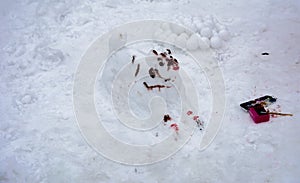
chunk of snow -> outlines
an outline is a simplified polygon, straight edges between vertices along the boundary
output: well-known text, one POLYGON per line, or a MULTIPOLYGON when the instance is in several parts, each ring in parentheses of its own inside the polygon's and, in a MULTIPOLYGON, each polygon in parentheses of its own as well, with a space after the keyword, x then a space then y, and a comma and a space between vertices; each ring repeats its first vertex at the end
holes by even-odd
POLYGON ((206 21, 205 23, 204 21, 204 26, 205 26, 211 29, 214 29, 215 27, 214 23, 211 21, 206 21))
POLYGON ((186 46, 186 44, 188 37, 189 36, 185 33, 183 33, 179 35, 176 40, 176 44, 179 44, 177 45, 183 48, 187 47, 186 46))
POLYGON ((203 37, 211 38, 210 37, 212 36, 212 32, 210 28, 209 27, 205 27, 201 29, 201 32, 200 32, 203 37))
POLYGON ((201 31, 204 26, 202 22, 199 22, 195 23, 198 31, 201 31))
POLYGON ((210 40, 208 38, 204 37, 203 36, 200 40, 199 38, 199 42, 198 42, 200 49, 208 49, 210 46, 210 40))
POLYGON ((220 34, 218 34, 220 38, 226 41, 230 39, 230 35, 228 31, 224 29, 223 29, 218 33, 220 34))
POLYGON ((196 50, 198 48, 199 44, 198 42, 200 41, 198 39, 200 38, 195 34, 194 34, 187 40, 186 45, 187 49, 190 50, 196 50))
POLYGON ((165 31, 172 29, 170 28, 170 24, 168 23, 163 23, 161 26, 161 28, 165 31))
POLYGON ((213 36, 210 40, 210 44, 212 48, 221 48, 222 44, 222 43, 221 39, 217 36, 213 36))
POLYGON ((224 30, 225 28, 225 26, 220 24, 221 23, 216 23, 215 26, 218 31, 224 30))

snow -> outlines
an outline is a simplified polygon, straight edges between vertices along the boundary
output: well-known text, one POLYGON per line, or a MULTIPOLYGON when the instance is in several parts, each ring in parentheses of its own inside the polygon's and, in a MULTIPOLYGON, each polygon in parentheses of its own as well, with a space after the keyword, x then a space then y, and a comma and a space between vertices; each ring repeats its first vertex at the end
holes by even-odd
POLYGON ((221 48, 222 44, 222 43, 221 39, 217 36, 213 36, 212 38, 211 36, 210 43, 211 47, 214 48, 221 48))
POLYGON ((196 50, 198 47, 199 38, 196 34, 192 34, 194 35, 191 35, 189 39, 187 41, 186 45, 188 50, 196 50))
MULTIPOLYGON (((80 1, 55 1, 18 0, 0 2, 0 81, 0 182, 224 182, 280 182, 297 183, 300 178, 300 144, 299 103, 300 57, 299 52, 300 32, 300 3, 296 1, 225 1, 179 0, 175 2, 167 0, 159 1, 138 0, 80 1), (216 58, 223 73, 226 87, 226 111, 222 127, 211 145, 203 151, 199 150, 200 132, 196 132, 188 143, 179 151, 166 160, 146 166, 132 166, 120 164, 106 159, 91 148, 84 139, 79 130, 74 113, 72 92, 74 76, 81 57, 95 38, 123 23, 145 19, 159 19, 182 24, 195 31, 201 40, 197 43, 201 49, 207 49, 217 35, 219 39, 212 46, 216 58), (269 123, 254 124, 248 114, 240 109, 239 103, 265 95, 270 94, 278 97, 278 101, 269 108, 275 108, 278 104, 283 112, 293 113, 294 117, 284 117, 272 118, 269 123), (211 31, 211 35, 207 31, 201 32, 204 28, 211 31), (265 51, 268 55, 262 55, 265 51)), ((108 122, 113 119, 113 111, 108 111, 110 99, 101 97, 95 104, 106 120, 105 127, 117 138, 137 144, 158 142, 172 132, 166 127, 161 127, 158 139, 154 133, 129 133, 122 125, 108 122)), ((209 118, 211 101, 210 88, 203 71, 189 62, 189 58, 174 48, 176 56, 182 63, 181 68, 187 69, 188 73, 199 90, 200 116, 205 122, 209 118)), ((122 65, 113 64, 113 60, 122 60, 122 63, 130 62, 132 54, 136 54, 137 58, 150 51, 145 44, 114 56, 108 62, 105 77, 96 87, 104 86, 103 90, 98 90, 100 96, 109 91, 110 82, 122 65)), ((170 37, 185 48, 194 49, 196 44, 194 37, 180 30, 164 24, 153 36, 170 37)), ((147 100, 131 100, 131 108, 137 110, 136 115, 147 116, 147 100)), ((126 36, 117 32, 111 43, 112 48, 118 47, 126 43, 126 36)), ((170 103, 168 107, 174 108, 171 115, 176 115, 176 103, 170 103)), ((142 88, 136 87, 130 92, 137 92, 142 88)), ((168 96, 161 91, 160 96, 168 96)))
POLYGON ((200 32, 203 37, 210 38, 212 36, 212 32, 210 28, 209 27, 205 27, 201 29, 201 32, 200 32))
POLYGON ((218 35, 219 35, 219 37, 225 41, 228 41, 230 38, 230 34, 227 30, 221 29, 218 35))

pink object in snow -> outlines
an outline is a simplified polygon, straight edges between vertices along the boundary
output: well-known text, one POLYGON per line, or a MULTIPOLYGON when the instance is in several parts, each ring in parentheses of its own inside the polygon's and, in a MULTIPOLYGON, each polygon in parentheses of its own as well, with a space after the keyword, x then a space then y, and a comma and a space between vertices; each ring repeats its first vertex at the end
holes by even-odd
POLYGON ((190 115, 194 113, 191 111, 187 111, 187 115, 190 115))
POLYGON ((252 107, 249 109, 249 113, 254 122, 257 123, 268 122, 270 118, 270 114, 268 114, 266 110, 262 107, 263 108, 259 107, 252 107), (264 113, 266 114, 261 114, 264 113))
POLYGON ((200 116, 195 116, 194 115, 193 120, 197 120, 199 117, 200 116))

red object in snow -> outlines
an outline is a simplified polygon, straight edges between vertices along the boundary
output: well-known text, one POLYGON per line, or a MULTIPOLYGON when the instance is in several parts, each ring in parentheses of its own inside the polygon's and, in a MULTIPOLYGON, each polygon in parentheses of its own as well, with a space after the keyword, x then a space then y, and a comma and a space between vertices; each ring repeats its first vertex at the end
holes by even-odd
POLYGON ((190 115, 194 113, 191 111, 187 111, 187 115, 190 115))
POLYGON ((173 66, 173 70, 177 71, 178 69, 179 71, 179 66, 177 65, 175 66, 173 66))
POLYGON ((249 113, 254 122, 257 123, 268 122, 270 118, 270 114, 267 113, 267 112, 262 105, 257 105, 253 107, 252 106, 249 110, 249 113))
POLYGON ((179 131, 179 128, 177 124, 175 123, 174 123, 169 126, 172 128, 177 132, 179 131))
POLYGON ((194 115, 193 120, 195 120, 195 121, 199 119, 199 116, 195 116, 194 115))

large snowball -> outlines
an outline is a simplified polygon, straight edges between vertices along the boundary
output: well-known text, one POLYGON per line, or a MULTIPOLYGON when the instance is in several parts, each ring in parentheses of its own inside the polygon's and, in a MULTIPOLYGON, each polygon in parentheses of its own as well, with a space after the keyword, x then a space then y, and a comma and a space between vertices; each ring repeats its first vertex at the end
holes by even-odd
POLYGON ((199 39, 198 41, 199 37, 195 34, 194 34, 187 40, 186 45, 187 49, 190 50, 196 50, 198 48, 199 44, 198 45, 199 39))
POLYGON ((161 23, 161 28, 165 31, 172 29, 170 28, 170 24, 168 23, 163 23, 162 25, 161 23))
POLYGON ((223 31, 222 29, 219 33, 219 37, 224 40, 226 41, 230 39, 230 35, 228 31, 223 29, 223 31))
POLYGON ((205 26, 211 29, 214 29, 215 26, 213 22, 211 21, 205 21, 204 24, 205 26))
POLYGON ((199 38, 199 42, 198 42, 200 49, 208 49, 210 45, 210 42, 208 38, 204 37, 203 36, 200 40, 199 38))
POLYGON ((177 37, 176 42, 178 45, 179 46, 183 48, 187 47, 186 46, 186 44, 188 37, 189 36, 185 33, 182 33, 177 37))
POLYGON ((212 32, 210 28, 206 27, 205 27, 201 29, 201 32, 200 32, 203 37, 211 38, 210 37, 212 36, 212 32))
POLYGON ((222 45, 222 40, 217 36, 213 36, 210 40, 210 44, 212 48, 220 48, 222 45))
POLYGON ((202 22, 201 21, 197 21, 196 23, 195 21, 195 25, 197 29, 198 32, 199 30, 199 33, 204 26, 202 22))
POLYGON ((221 23, 216 23, 215 26, 218 31, 220 31, 226 28, 224 27, 226 26, 219 24, 221 23))

